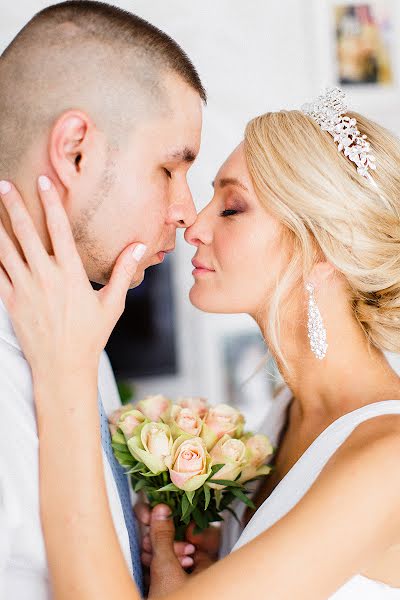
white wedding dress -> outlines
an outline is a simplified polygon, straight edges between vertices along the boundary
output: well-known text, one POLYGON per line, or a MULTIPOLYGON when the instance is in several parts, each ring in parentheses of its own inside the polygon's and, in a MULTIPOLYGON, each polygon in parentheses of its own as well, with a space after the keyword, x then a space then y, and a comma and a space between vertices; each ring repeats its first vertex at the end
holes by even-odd
MULTIPOLYGON (((236 550, 270 527, 293 508, 314 482, 321 471, 332 455, 348 437, 357 425, 370 418, 386 414, 400 414, 400 400, 388 400, 367 405, 342 416, 321 433, 277 486, 257 511, 240 536, 232 551, 236 550)), ((349 580, 332 595, 328 600, 400 600, 400 588, 394 588, 361 575, 356 575, 349 580)), ((286 420, 286 410, 291 400, 291 392, 286 386, 275 399, 272 407, 260 432, 267 434, 275 447, 286 420)), ((233 521, 230 525, 230 539, 224 539, 225 552, 230 541, 232 544, 232 536, 238 535, 239 530, 232 527, 233 521)), ((266 586, 266 596, 268 591, 266 586)))

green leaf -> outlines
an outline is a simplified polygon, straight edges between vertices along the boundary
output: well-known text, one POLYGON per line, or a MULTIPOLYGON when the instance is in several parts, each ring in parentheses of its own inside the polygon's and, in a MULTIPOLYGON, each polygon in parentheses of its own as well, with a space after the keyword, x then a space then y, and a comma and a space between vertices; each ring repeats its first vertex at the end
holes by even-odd
POLYGON ((141 490, 141 489, 147 485, 147 481, 142 479, 136 483, 134 487, 134 491, 137 492, 141 490))
POLYGON ((207 481, 211 479, 210 478, 214 476, 217 472, 221 470, 224 465, 225 464, 216 464, 211 467, 211 472, 208 478, 207 477, 207 481))
POLYGON ((218 509, 219 511, 221 502, 223 495, 222 490, 215 490, 214 494, 217 511, 218 509))
POLYGON ((242 490, 238 489, 233 489, 232 491, 235 496, 242 501, 248 506, 253 509, 255 509, 256 508, 254 504, 251 499, 247 497, 245 493, 242 490))
POLYGON ((205 509, 206 511, 208 507, 211 499, 211 495, 210 488, 207 486, 209 485, 204 485, 203 489, 205 500, 205 509))
POLYGON ((127 445, 125 444, 115 443, 117 442, 112 442, 112 446, 113 450, 121 451, 122 452, 126 452, 127 450, 127 445))
POLYGON ((157 491, 160 492, 168 491, 177 492, 181 491, 175 484, 171 483, 168 484, 158 489, 157 491))
POLYGON ((193 499, 196 492, 197 491, 185 491, 186 495, 191 505, 193 505, 193 499))
POLYGON ((187 497, 185 493, 182 497, 181 507, 182 511, 181 521, 183 521, 188 523, 190 519, 190 515, 193 509, 193 507, 190 503, 188 498, 187 497))
POLYGON ((130 474, 137 473, 143 470, 144 466, 143 463, 136 463, 128 472, 127 474, 130 474))
POLYGON ((212 479, 208 482, 225 486, 227 487, 238 488, 242 489, 244 486, 234 481, 228 480, 224 480, 212 479))
POLYGON ((197 526, 202 530, 208 527, 209 523, 209 522, 204 512, 201 511, 197 508, 195 508, 193 512, 193 518, 197 526))

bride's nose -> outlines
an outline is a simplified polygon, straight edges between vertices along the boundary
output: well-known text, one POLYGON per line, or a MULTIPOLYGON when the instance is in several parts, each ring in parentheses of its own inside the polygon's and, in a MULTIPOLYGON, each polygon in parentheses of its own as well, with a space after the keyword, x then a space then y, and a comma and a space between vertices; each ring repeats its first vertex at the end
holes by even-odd
POLYGON ((196 221, 190 226, 186 230, 184 236, 186 241, 190 244, 197 247, 202 244, 207 245, 211 244, 213 237, 213 233, 211 224, 204 209, 197 215, 196 221))

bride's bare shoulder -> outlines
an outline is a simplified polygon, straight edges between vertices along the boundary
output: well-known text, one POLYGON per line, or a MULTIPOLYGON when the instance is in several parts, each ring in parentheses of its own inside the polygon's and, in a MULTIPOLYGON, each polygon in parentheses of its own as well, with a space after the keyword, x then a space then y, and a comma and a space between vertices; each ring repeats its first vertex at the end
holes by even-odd
POLYGON ((372 477, 377 485, 379 479, 380 486, 397 488, 400 494, 400 471, 398 467, 398 458, 400 454, 400 414, 384 414, 369 418, 356 426, 344 443, 340 446, 326 466, 327 471, 340 469, 351 472, 356 471, 358 476, 353 481, 353 486, 356 480, 362 485, 364 478, 370 482, 372 477))

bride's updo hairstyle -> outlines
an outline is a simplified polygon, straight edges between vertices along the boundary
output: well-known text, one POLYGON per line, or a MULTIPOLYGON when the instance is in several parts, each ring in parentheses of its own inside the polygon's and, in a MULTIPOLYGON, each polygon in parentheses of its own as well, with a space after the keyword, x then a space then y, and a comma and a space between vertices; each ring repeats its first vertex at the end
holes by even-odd
POLYGON ((355 317, 372 343, 381 349, 398 352, 400 348, 400 141, 387 130, 359 114, 348 111, 347 116, 356 118, 359 131, 366 135, 376 160, 376 170, 371 173, 377 187, 358 173, 354 164, 340 152, 331 135, 325 131, 309 116, 300 111, 283 111, 265 114, 254 119, 247 125, 244 143, 247 164, 259 201, 283 226, 283 239, 287 240, 288 260, 271 300, 268 318, 269 340, 275 353, 285 363, 279 347, 280 313, 293 296, 292 292, 304 285, 313 265, 321 258, 326 258, 348 282, 349 296, 355 317))

